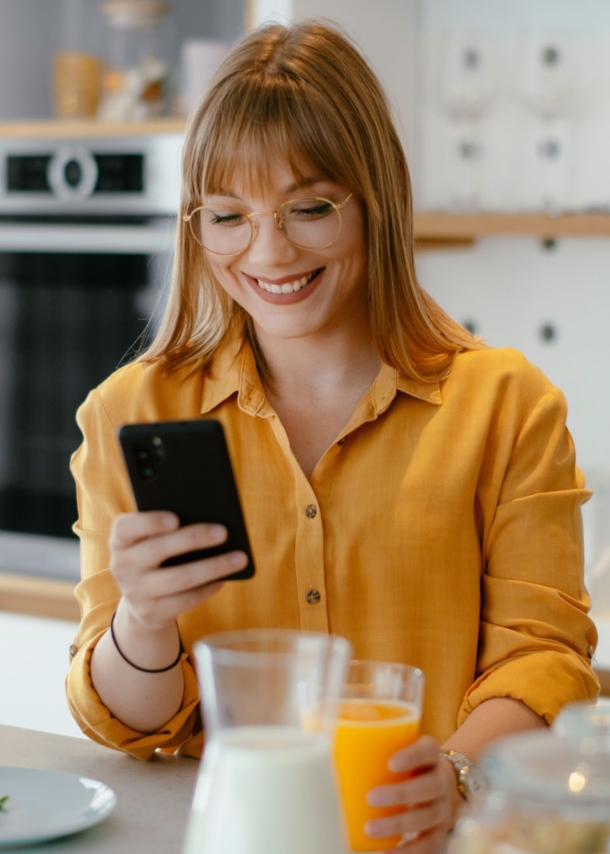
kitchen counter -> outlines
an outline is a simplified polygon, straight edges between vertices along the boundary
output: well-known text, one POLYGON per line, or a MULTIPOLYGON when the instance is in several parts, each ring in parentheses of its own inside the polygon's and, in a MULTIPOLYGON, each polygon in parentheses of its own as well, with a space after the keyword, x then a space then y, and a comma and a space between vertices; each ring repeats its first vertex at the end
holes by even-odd
POLYGON ((150 761, 144 762, 84 739, 73 738, 0 725, 0 761, 2 765, 39 768, 74 773, 104 782, 114 790, 117 796, 117 804, 112 814, 98 825, 80 833, 35 846, 9 850, 39 852, 85 852, 89 854, 140 854, 180 854, 199 763, 193 759, 157 753, 150 761))

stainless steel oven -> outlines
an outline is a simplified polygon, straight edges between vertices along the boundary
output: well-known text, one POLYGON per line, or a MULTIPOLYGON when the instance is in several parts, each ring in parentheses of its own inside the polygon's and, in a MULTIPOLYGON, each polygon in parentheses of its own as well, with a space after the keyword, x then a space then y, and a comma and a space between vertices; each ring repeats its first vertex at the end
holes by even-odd
POLYGON ((68 468, 70 455, 81 441, 74 413, 88 392, 134 353, 159 298, 170 267, 179 194, 179 165, 182 137, 177 132, 158 136, 60 140, 0 139, 0 571, 78 578, 78 542, 70 529, 77 515, 73 483, 68 468))

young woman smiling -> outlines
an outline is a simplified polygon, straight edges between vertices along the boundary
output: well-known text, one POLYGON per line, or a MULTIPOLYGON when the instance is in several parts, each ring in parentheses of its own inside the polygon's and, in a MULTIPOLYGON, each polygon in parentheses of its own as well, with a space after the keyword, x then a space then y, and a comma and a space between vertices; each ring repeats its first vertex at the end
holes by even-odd
POLYGON ((440 846, 460 803, 454 767, 438 749, 456 750, 472 764, 485 744, 506 732, 548 725, 564 703, 595 696, 598 688, 590 663, 596 637, 582 580, 580 504, 588 497, 575 462, 562 394, 516 351, 488 349, 444 313, 418 284, 414 266, 411 193, 406 162, 380 86, 361 56, 340 33, 311 22, 290 28, 270 26, 247 36, 222 66, 190 122, 185 147, 174 278, 162 326, 148 351, 93 390, 77 415, 85 440, 72 459, 79 500, 83 579, 76 592, 84 610, 68 681, 70 707, 85 732, 96 740, 146 759, 159 747, 199 756, 204 742, 192 656, 193 642, 207 633, 228 629, 273 626, 338 633, 350 639, 357 658, 405 661, 426 672, 425 735, 395 757, 395 768, 415 772, 409 781, 375 790, 370 797, 377 805, 402 804, 405 810, 366 828, 373 837, 404 833, 403 849, 424 854, 440 846), (221 420, 228 440, 259 571, 251 581, 224 584, 217 579, 246 564, 246 555, 235 553, 169 569, 159 569, 168 556, 222 542, 227 532, 209 524, 181 528, 168 513, 136 513, 115 433, 123 423, 204 417, 221 420))

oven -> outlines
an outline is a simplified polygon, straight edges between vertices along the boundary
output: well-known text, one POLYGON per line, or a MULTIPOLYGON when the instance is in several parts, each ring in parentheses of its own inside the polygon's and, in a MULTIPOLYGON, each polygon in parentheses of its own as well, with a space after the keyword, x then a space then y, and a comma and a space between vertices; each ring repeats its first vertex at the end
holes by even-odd
POLYGON ((82 439, 75 420, 75 411, 90 390, 133 355, 153 328, 170 272, 179 195, 181 133, 68 140, 0 139, 0 572, 32 574, 71 579, 79 576, 78 540, 70 529, 77 517, 74 485, 69 470, 69 458, 82 439))

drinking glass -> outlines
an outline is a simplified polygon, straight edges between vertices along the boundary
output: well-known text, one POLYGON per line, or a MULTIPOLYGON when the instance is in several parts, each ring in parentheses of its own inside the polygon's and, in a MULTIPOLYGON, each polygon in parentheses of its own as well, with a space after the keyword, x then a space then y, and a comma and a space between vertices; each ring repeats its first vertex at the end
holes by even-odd
POLYGON ((568 704, 560 711, 553 723, 553 731, 560 736, 564 736, 576 741, 586 739, 602 739, 610 749, 610 699, 599 698, 596 702, 581 702, 568 704))
POLYGON ((364 831, 366 821, 402 812, 404 807, 376 808, 367 805, 366 794, 374 787, 399 782, 408 778, 408 773, 392 773, 387 764, 396 752, 414 742, 418 738, 424 685, 424 676, 421 670, 404 664, 357 660, 351 663, 340 704, 335 739, 335 760, 352 852, 384 851, 398 844, 401 837, 371 838, 364 831))
POLYGON ((66 119, 77 119, 95 116, 98 108, 100 93, 102 66, 100 61, 96 56, 81 52, 61 50, 55 53, 53 59, 53 86, 55 110, 58 117, 66 119))
POLYGON ((208 636, 194 646, 206 732, 206 747, 195 792, 183 854, 342 854, 346 847, 345 829, 332 761, 332 742, 338 702, 351 654, 351 646, 345 639, 322 634, 281 630, 250 630, 208 636))

